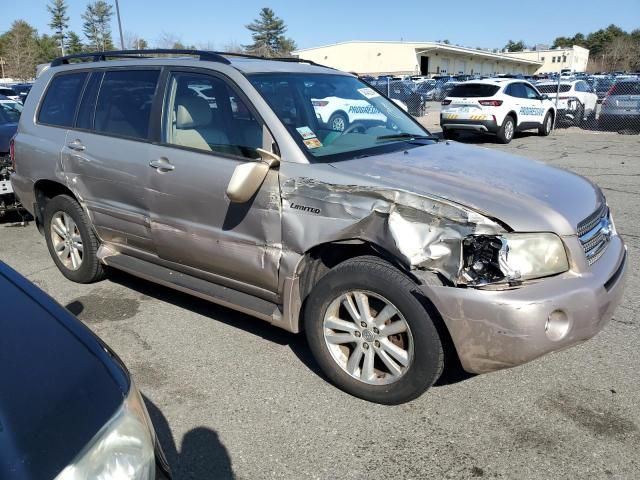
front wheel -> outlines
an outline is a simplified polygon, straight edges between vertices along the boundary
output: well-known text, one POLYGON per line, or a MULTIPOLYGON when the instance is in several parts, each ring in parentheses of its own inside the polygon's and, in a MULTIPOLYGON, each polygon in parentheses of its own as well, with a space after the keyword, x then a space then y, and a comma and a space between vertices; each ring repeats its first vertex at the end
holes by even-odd
POLYGON ((331 382, 346 392, 369 401, 385 404, 400 404, 416 398, 433 385, 442 372, 444 361, 443 346, 436 328, 429 314, 417 297, 415 284, 404 274, 387 262, 376 257, 360 257, 345 261, 332 269, 319 281, 310 294, 305 305, 304 316, 307 340, 317 363, 331 382))
POLYGON ((540 126, 538 130, 538 134, 541 136, 547 136, 551 133, 553 126, 553 117, 551 113, 552 112, 547 112, 547 113, 544 118, 542 125, 540 126))

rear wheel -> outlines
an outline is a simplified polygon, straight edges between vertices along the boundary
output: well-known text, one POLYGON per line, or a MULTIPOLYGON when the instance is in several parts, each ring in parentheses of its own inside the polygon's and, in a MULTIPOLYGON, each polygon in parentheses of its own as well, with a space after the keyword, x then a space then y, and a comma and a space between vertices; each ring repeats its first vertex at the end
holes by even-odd
POLYGON ((329 120, 329 128, 334 131, 342 132, 346 130, 349 124, 348 118, 342 113, 334 113, 329 120))
POLYGON ((541 136, 547 136, 551 133, 553 126, 553 116, 551 112, 550 110, 545 116, 542 124, 539 128, 537 133, 541 136))
POLYGON ((387 262, 376 257, 360 257, 345 261, 332 269, 316 285, 307 299, 304 316, 307 340, 317 362, 330 381, 346 392, 369 401, 386 404, 399 404, 417 398, 437 380, 442 372, 444 361, 443 346, 431 317, 416 297, 416 286, 408 277, 387 262))
POLYGON ((584 120, 584 115, 585 111, 584 106, 582 103, 578 102, 578 106, 576 110, 576 113, 574 117, 574 125, 580 127, 582 124, 584 120))
POLYGON ((47 204, 44 213, 44 231, 47 244, 50 254, 58 268, 65 277, 75 282, 82 283, 90 283, 100 280, 104 277, 104 270, 97 257, 99 243, 90 226, 88 219, 79 204, 72 198, 66 195, 59 195, 50 200, 47 204))
POLYGON ((516 127, 514 118, 510 115, 505 117, 502 125, 498 131, 496 136, 499 142, 503 144, 508 144, 512 140, 515 133, 515 129, 516 127))

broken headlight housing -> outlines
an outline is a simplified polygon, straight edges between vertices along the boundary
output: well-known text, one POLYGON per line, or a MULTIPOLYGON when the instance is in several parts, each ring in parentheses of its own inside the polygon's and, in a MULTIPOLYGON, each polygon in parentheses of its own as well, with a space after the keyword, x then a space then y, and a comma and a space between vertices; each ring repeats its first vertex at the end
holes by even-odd
POLYGON ((496 236, 490 235, 476 235, 465 238, 463 245, 463 259, 462 278, 465 283, 477 286, 500 282, 517 283, 527 280, 550 276, 565 272, 569 268, 567 256, 564 245, 560 237, 552 233, 513 233, 496 236))
POLYGON ((85 447, 71 464, 58 475, 55 480, 75 480, 94 479, 109 480, 113 479, 150 480, 155 479, 155 433, 142 399, 135 385, 131 381, 129 393, 123 404, 116 413, 85 447))

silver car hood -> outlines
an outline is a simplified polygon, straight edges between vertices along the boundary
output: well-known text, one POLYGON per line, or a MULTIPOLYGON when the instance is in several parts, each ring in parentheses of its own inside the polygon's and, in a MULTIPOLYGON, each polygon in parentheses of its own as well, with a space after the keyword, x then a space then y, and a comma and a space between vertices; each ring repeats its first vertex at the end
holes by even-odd
POLYGON ((334 162, 332 166, 345 173, 367 177, 369 181, 378 185, 444 199, 469 207, 485 215, 503 222, 515 231, 526 232, 551 231, 561 235, 576 235, 577 224, 594 212, 603 200, 602 194, 597 186, 579 175, 536 161, 490 149, 466 145, 455 142, 439 142, 435 144, 377 156, 334 162))

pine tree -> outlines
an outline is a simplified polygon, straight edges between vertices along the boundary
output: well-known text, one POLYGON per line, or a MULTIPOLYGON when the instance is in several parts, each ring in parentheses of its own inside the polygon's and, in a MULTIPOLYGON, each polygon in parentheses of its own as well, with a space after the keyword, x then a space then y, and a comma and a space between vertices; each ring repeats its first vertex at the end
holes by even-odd
POLYGON ((274 11, 269 8, 263 8, 260 12, 258 19, 245 27, 252 32, 253 44, 246 46, 246 50, 250 53, 267 57, 286 56, 290 55, 291 51, 295 50, 296 46, 295 42, 290 38, 285 37, 287 28, 283 20, 275 15, 274 11))
POLYGON ((83 31, 88 41, 88 46, 92 49, 99 51, 103 51, 113 49, 113 44, 111 34, 111 28, 110 24, 113 13, 112 6, 102 0, 98 0, 93 3, 88 4, 82 18, 84 20, 83 27, 83 31))
POLYGON ((84 49, 84 46, 79 35, 72 31, 67 36, 68 41, 67 42, 67 54, 75 54, 82 53, 84 49))
POLYGON ((65 55, 65 48, 64 44, 65 40, 65 32, 68 27, 69 16, 66 16, 67 6, 64 0, 51 0, 51 4, 47 5, 47 9, 51 15, 51 20, 49 25, 54 32, 54 38, 56 39, 63 56, 65 55))

